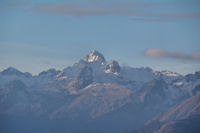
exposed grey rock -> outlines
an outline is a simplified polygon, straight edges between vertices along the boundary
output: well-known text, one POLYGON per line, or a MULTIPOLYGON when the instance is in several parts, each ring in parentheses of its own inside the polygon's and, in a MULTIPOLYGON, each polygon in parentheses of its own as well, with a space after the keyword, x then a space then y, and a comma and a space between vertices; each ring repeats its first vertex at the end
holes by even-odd
POLYGON ((119 73, 120 71, 120 67, 117 61, 111 61, 110 63, 106 65, 106 68, 105 68, 107 72, 115 73, 119 73))

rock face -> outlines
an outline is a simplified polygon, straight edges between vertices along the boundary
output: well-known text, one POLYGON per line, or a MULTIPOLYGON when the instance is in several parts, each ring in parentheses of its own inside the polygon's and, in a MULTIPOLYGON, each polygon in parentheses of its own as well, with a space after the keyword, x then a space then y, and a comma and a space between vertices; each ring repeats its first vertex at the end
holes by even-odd
POLYGON ((193 90, 192 89, 192 94, 195 95, 199 93, 200 93, 200 84, 198 84, 198 86, 197 84, 193 90))
POLYGON ((102 84, 90 85, 83 89, 82 89, 80 93, 81 95, 72 101, 69 105, 65 105, 56 111, 51 117, 53 118, 57 118, 61 119, 64 117, 70 117, 73 119, 78 119, 87 117, 87 119, 94 119, 98 117, 103 116, 102 115, 117 109, 129 102, 130 99, 126 98, 131 96, 131 91, 128 89, 123 87, 115 84, 105 83, 106 84, 102 84))
POLYGON ((185 76, 185 78, 187 82, 192 81, 194 81, 200 79, 200 72, 195 72, 195 74, 189 74, 185 76))
POLYGON ((69 83, 69 87, 74 89, 77 90, 78 90, 82 89, 87 86, 93 82, 93 72, 92 68, 91 68, 87 66, 85 66, 76 77, 72 79, 73 80, 69 83))
MULTIPOLYGON (((166 92, 168 88, 168 86, 166 82, 162 79, 155 79, 151 81, 145 85, 144 86, 140 91, 141 97, 140 97, 143 101, 147 102, 150 102, 151 100, 152 104, 157 104, 155 103, 160 102, 166 99, 167 97, 166 92)), ((151 103, 147 103, 149 104, 151 103)))
POLYGON ((200 115, 200 94, 198 94, 194 96, 187 99, 183 101, 177 105, 173 107, 167 111, 162 114, 161 114, 154 119, 159 119, 159 121, 163 122, 167 122, 175 120, 179 120, 188 118, 193 115, 200 115))
POLYGON ((110 62, 110 63, 106 65, 106 72, 115 73, 119 73, 120 71, 120 67, 117 61, 114 61, 110 62))
POLYGON ((188 132, 194 133, 198 133, 200 130, 199 124, 200 120, 200 94, 198 94, 185 100, 174 106, 168 110, 164 112, 159 114, 151 120, 149 121, 143 126, 142 127, 132 131, 126 133, 150 133, 148 132, 157 133, 190 133, 188 132))
MULTIPOLYGON (((11 133, 14 132, 30 133, 41 132, 55 133, 59 132, 62 133, 66 132, 75 133, 85 132, 90 133, 117 133, 132 130, 141 126, 145 126, 146 131, 150 131, 149 128, 158 130, 167 129, 162 126, 169 121, 177 122, 180 119, 189 119, 181 116, 187 116, 192 112, 199 113, 199 99, 195 97, 199 92, 200 79, 198 72, 184 76, 174 72, 164 71, 155 71, 150 68, 146 67, 137 68, 120 66, 117 61, 112 61, 107 63, 103 55, 97 51, 92 51, 73 65, 66 68, 60 71, 53 69, 46 70, 35 76, 28 73, 22 72, 12 67, 0 72, 0 131, 11 133), (12 127, 12 132, 9 123, 5 122, 11 120, 16 127, 12 127), (143 125, 148 121, 152 121, 147 125, 143 125), (163 111, 165 115, 162 112, 159 116, 158 114, 163 111)), ((190 120, 195 124, 196 120, 190 120)))

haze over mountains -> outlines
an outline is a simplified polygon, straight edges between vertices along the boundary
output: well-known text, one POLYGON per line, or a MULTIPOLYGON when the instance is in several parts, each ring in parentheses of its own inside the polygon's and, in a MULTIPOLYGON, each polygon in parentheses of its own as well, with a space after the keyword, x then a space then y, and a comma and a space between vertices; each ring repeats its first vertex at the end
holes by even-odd
POLYGON ((195 133, 200 131, 198 124, 200 120, 200 72, 195 72, 194 74, 182 75, 175 72, 165 71, 155 71, 148 67, 136 68, 125 66, 120 66, 117 61, 113 61, 107 62, 102 54, 94 50, 74 64, 60 71, 54 69, 50 69, 34 76, 27 72, 21 72, 14 68, 10 67, 0 72, 0 131, 9 133, 16 132, 42 133, 46 132, 51 133, 81 133, 119 133, 123 132, 138 133, 148 133, 152 132, 159 133, 163 132, 172 133, 186 132, 195 133))

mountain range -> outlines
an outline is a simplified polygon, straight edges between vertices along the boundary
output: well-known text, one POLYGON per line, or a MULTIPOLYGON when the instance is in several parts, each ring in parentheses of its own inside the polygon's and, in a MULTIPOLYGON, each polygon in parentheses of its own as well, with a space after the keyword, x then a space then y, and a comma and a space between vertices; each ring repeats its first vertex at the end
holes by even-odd
POLYGON ((0 131, 8 133, 19 132, 23 133, 27 132, 32 133, 110 133, 182 133, 195 133, 200 132, 199 124, 200 120, 200 71, 192 74, 182 75, 178 73, 169 71, 156 71, 148 67, 135 68, 128 66, 122 66, 116 61, 107 61, 100 52, 94 50, 72 65, 61 70, 51 69, 42 72, 37 75, 33 75, 27 72, 22 72, 12 67, 10 67, 0 72, 0 131))

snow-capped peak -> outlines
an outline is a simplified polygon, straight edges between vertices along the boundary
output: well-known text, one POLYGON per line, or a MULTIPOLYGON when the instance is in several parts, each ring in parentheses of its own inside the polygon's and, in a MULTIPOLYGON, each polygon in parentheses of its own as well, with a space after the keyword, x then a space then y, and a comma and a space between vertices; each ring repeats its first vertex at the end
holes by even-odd
POLYGON ((161 71, 161 73, 167 76, 176 77, 180 76, 181 75, 175 72, 165 71, 161 71))
POLYGON ((101 64, 105 64, 106 62, 106 61, 103 55, 97 51, 95 50, 92 51, 87 55, 84 57, 84 61, 89 62, 100 62, 101 64))

